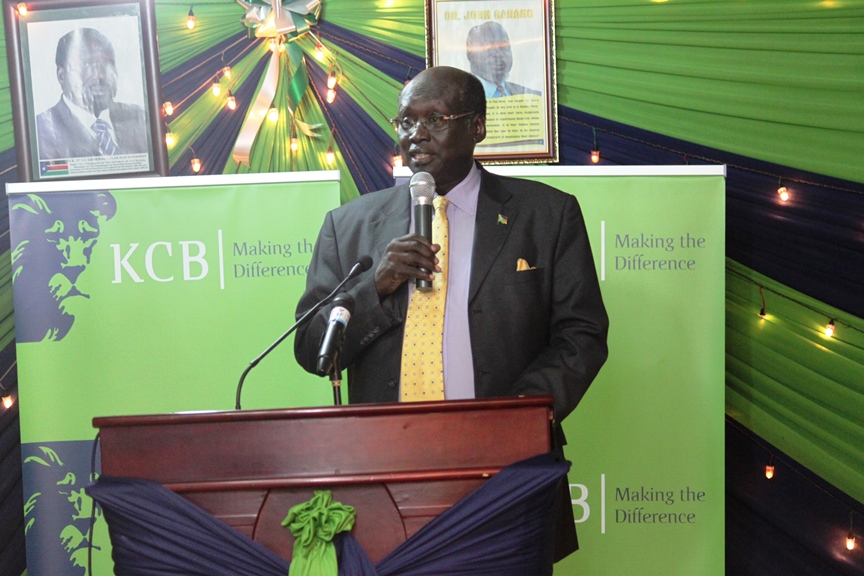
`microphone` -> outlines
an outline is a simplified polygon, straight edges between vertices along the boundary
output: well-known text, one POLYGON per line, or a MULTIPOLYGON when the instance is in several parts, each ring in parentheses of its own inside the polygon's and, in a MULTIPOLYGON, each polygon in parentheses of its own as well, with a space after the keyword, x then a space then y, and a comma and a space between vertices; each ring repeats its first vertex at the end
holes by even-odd
POLYGON ((333 299, 333 298, 344 286, 348 282, 360 274, 370 269, 373 262, 370 256, 364 255, 357 261, 346 276, 329 294, 301 316, 295 323, 263 352, 249 364, 242 374, 238 383, 235 398, 235 410, 241 410, 241 394, 244 381, 249 371, 253 368, 284 340, 300 326, 306 322, 319 310, 333 299))
POLYGON ((341 348, 344 333, 353 311, 355 302, 352 296, 346 293, 342 293, 335 297, 331 311, 328 327, 320 345, 317 364, 317 375, 326 376, 331 370, 341 348))
MULTIPOLYGON (((417 172, 411 178, 409 187, 413 205, 415 230, 417 234, 432 242, 432 221, 434 213, 433 200, 435 193, 435 182, 433 176, 427 172, 417 172)), ((415 279, 415 289, 426 293, 432 289, 432 282, 424 279, 415 279)), ((420 269, 426 272, 430 272, 425 269, 420 269)))

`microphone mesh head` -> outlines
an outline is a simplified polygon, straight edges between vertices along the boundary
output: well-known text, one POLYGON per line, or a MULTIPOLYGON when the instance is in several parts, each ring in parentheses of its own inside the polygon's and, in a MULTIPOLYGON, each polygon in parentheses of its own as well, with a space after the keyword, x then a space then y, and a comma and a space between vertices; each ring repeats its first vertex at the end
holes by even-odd
POLYGON ((424 198, 431 202, 435 194, 435 182, 433 176, 427 172, 417 172, 411 178, 409 186, 412 199, 414 204, 419 202, 420 198, 424 198))

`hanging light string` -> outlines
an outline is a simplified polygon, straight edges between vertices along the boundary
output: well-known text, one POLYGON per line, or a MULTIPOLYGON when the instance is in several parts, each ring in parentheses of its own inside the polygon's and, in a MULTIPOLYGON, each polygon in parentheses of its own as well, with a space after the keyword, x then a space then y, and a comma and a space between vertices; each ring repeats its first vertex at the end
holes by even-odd
POLYGON ((368 46, 362 45, 340 38, 327 34, 319 28, 318 33, 318 39, 328 36, 331 42, 335 42, 349 46, 356 50, 366 52, 399 65, 406 66, 408 70, 407 74, 409 75, 414 68, 412 65, 372 49, 368 46))
MULTIPOLYGON (((218 81, 219 74, 224 74, 224 65, 216 72, 208 77, 205 81, 179 102, 173 105, 174 111, 181 107, 190 99, 211 88, 215 78, 218 81)), ((249 52, 260 46, 258 43, 249 43, 236 57, 231 59, 226 66, 232 67, 249 52)), ((231 82, 229 82, 229 89, 233 88, 239 80, 238 76, 232 72, 231 82)), ((216 58, 216 54, 205 62, 194 67, 190 71, 200 68, 205 65, 210 65, 212 60, 216 58)), ((185 73, 166 84, 166 86, 188 74, 185 73)))
MULTIPOLYGON (((390 115, 384 113, 365 93, 365 91, 361 90, 352 82, 350 78, 342 73, 343 82, 349 83, 357 89, 357 92, 364 101, 378 114, 385 124, 389 125, 389 121, 390 115)), ((377 69, 373 69, 367 72, 369 72, 378 79, 388 83, 394 81, 390 77, 378 73, 377 69)), ((333 54, 333 59, 335 60, 339 57, 343 57, 343 53, 337 49, 327 45, 327 49, 333 54)))
MULTIPOLYGON (((864 330, 848 322, 841 319, 836 315, 836 311, 827 312, 819 309, 811 305, 779 291, 766 286, 734 269, 726 265, 726 272, 741 279, 758 286, 762 300, 762 310, 766 310, 763 289, 778 296, 796 304, 826 318, 826 319, 835 325, 841 325, 859 333, 864 334, 864 330)), ((849 345, 855 346, 854 343, 848 342, 849 345)))
MULTIPOLYGON (((860 190, 852 189, 834 185, 814 182, 807 180, 789 177, 737 164, 722 161, 712 158, 682 151, 614 131, 597 128, 598 131, 626 140, 668 152, 697 159, 706 162, 721 165, 736 169, 777 179, 782 178, 784 181, 838 191, 846 192, 864 196, 864 189, 860 190)), ((559 119, 588 128, 595 129, 596 127, 591 124, 559 115, 559 119)))
MULTIPOLYGON (((821 484, 816 482, 801 471, 802 465, 793 460, 787 460, 777 454, 776 450, 765 445, 762 439, 743 425, 727 414, 725 418, 727 424, 734 428, 763 450, 770 455, 772 464, 776 461, 782 464, 788 469, 794 472, 800 478, 804 480, 811 486, 817 489, 830 498, 839 506, 848 510, 850 517, 850 528, 849 533, 852 534, 852 524, 854 516, 857 512, 859 519, 864 517, 861 512, 854 509, 848 503, 843 501, 821 484)), ((831 485, 826 480, 825 484, 831 485)))
MULTIPOLYGON (((363 176, 363 172, 350 150, 350 147, 346 146, 341 133, 333 129, 333 135, 338 145, 343 158, 347 158, 350 163, 354 168, 354 174, 358 175, 366 191, 370 191, 370 187, 363 176)), ((335 123, 329 109, 329 106, 321 96, 314 81, 308 84, 312 89, 321 109, 327 118, 328 125, 332 127, 335 123)))

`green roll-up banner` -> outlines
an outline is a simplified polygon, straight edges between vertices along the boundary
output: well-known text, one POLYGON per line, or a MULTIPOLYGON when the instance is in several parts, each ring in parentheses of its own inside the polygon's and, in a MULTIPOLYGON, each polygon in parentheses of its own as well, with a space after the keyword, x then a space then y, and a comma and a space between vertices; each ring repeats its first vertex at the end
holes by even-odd
MULTIPOLYGON (((82 491, 90 480, 94 416, 233 409, 236 383, 245 366, 291 325, 317 233, 326 212, 339 204, 338 172, 8 184, 16 319, 28 572, 30 576, 81 575, 87 562, 90 501, 82 491)), ((577 196, 583 209, 610 318, 610 359, 575 412, 565 421, 572 501, 582 549, 556 566, 555 574, 722 574, 724 570, 723 419, 724 179, 721 167, 562 168, 501 168, 495 171, 542 180, 577 196)), ((330 383, 307 374, 295 365, 290 338, 248 375, 243 392, 244 409, 331 405, 330 383)), ((103 518, 97 513, 92 551, 94 576, 112 574, 110 546, 103 518)))

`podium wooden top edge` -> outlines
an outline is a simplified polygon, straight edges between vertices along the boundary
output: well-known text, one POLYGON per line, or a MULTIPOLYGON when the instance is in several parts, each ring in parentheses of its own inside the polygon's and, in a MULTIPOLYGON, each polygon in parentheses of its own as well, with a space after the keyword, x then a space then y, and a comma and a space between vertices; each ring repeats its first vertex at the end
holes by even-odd
POLYGON ((409 414, 422 414, 448 412, 467 412, 481 410, 501 410, 543 406, 548 407, 552 419, 553 397, 546 395, 541 396, 529 396, 426 402, 362 404, 337 406, 251 410, 234 410, 188 413, 153 414, 95 417, 92 421, 93 427, 99 429, 105 428, 161 424, 195 424, 212 423, 319 418, 340 418, 358 416, 409 414))

